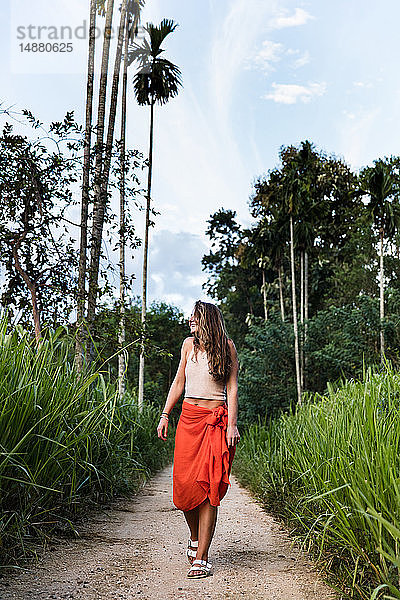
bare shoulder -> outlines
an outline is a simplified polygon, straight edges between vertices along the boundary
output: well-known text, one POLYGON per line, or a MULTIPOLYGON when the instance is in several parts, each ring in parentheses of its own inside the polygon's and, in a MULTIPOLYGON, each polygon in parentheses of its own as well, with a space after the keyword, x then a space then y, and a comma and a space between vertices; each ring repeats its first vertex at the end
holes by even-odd
POLYGON ((183 340, 182 347, 182 352, 188 353, 186 352, 190 351, 193 346, 193 336, 188 336, 183 340))
POLYGON ((228 338, 228 343, 230 351, 232 357, 237 357, 237 351, 234 343, 232 339, 228 338))
POLYGON ((236 351, 236 348, 234 343, 232 339, 228 338, 228 343, 231 351, 236 351))

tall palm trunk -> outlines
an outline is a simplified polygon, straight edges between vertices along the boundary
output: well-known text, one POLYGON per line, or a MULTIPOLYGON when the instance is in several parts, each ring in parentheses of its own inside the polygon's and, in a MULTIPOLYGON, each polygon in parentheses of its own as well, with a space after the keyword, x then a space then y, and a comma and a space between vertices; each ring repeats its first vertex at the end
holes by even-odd
POLYGON ((123 0, 121 7, 120 21, 116 53, 114 66, 109 115, 107 135, 105 150, 104 163, 102 171, 101 184, 101 207, 104 212, 107 202, 107 195, 112 156, 112 152, 118 97, 122 55, 122 51, 124 40, 125 23, 127 10, 127 0, 123 0))
POLYGON ((282 321, 284 322, 285 320, 284 302, 283 293, 282 271, 281 265, 279 263, 278 271, 279 289, 280 301, 280 305, 282 321))
MULTIPOLYGON (((89 333, 92 334, 96 306, 101 245, 104 215, 104 208, 102 205, 102 196, 101 192, 102 186, 103 146, 108 70, 109 60, 112 18, 114 5, 114 0, 108 0, 104 33, 99 91, 96 145, 94 180, 95 197, 93 211, 91 242, 91 250, 89 274, 88 309, 87 314, 87 318, 89 333)), ((89 357, 92 358, 93 351, 90 343, 89 357)))
POLYGON ((124 47, 123 78, 121 112, 121 139, 120 162, 121 173, 120 188, 120 263, 119 267, 120 273, 120 316, 118 336, 118 343, 120 352, 118 356, 118 370, 119 396, 122 397, 125 391, 125 381, 124 377, 125 371, 125 355, 121 352, 126 338, 125 333, 125 176, 126 160, 125 156, 126 144, 126 127, 127 70, 128 64, 127 57, 128 53, 129 31, 129 18, 126 14, 126 23, 124 47))
POLYGON ((142 307, 141 311, 142 333, 142 339, 139 368, 139 382, 138 405, 140 410, 142 410, 144 393, 144 363, 145 359, 144 352, 144 340, 146 325, 146 313, 147 291, 147 273, 148 251, 148 245, 150 216, 151 189, 152 171, 153 138, 154 116, 154 98, 152 98, 150 106, 150 128, 149 151, 148 185, 147 194, 145 229, 143 264, 142 293, 142 307))
POLYGON ((90 17, 89 40, 87 85, 84 151, 82 188, 81 219, 80 240, 80 251, 78 281, 77 300, 77 325, 75 352, 75 363, 78 370, 81 371, 83 367, 83 347, 84 339, 83 322, 85 310, 85 292, 87 253, 87 241, 89 194, 90 160, 93 103, 95 41, 96 13, 96 0, 91 0, 90 9, 90 17))
POLYGON ((122 50, 124 38, 126 12, 127 6, 127 0, 123 0, 121 7, 121 11, 119 29, 113 75, 109 114, 107 134, 104 157, 100 179, 100 188, 97 209, 97 235, 96 240, 98 243, 98 253, 96 251, 94 267, 96 274, 96 286, 93 286, 92 304, 93 312, 91 316, 93 320, 94 317, 97 295, 97 284, 100 260, 100 251, 103 232, 104 220, 108 197, 108 187, 111 164, 117 106, 122 54, 122 50))
POLYGON ((300 249, 300 321, 303 325, 304 319, 304 251, 300 249))
MULTIPOLYGON (((127 109, 127 81, 128 59, 128 50, 131 31, 136 32, 139 19, 139 9, 136 14, 132 29, 130 28, 131 22, 129 13, 126 14, 126 24, 124 44, 123 78, 122 85, 121 120, 121 143, 120 158, 121 170, 120 193, 120 315, 118 339, 119 349, 122 349, 126 338, 125 319, 125 218, 125 180, 126 158, 126 131, 127 109)), ((126 367, 125 354, 121 351, 118 356, 118 370, 119 396, 122 397, 125 392, 125 375, 126 367)))
POLYGON ((302 392, 301 388, 300 371, 299 346, 298 330, 296 297, 295 276, 294 251, 293 219, 292 212, 290 215, 290 250, 291 260, 292 298, 293 320, 294 335, 295 357, 296 380, 297 388, 298 403, 301 404, 301 396, 302 392))
POLYGON ((384 333, 383 329, 384 311, 384 272, 383 251, 384 235, 384 231, 382 227, 380 229, 380 272, 379 276, 380 284, 380 347, 381 359, 382 363, 384 360, 385 346, 384 348, 384 333))
POLYGON ((303 336, 304 314, 304 251, 305 250, 301 249, 300 254, 300 321, 302 326, 301 333, 299 341, 300 349, 300 374, 301 386, 304 390, 304 353, 303 336))
MULTIPOLYGON (((306 345, 307 341, 308 324, 309 312, 309 297, 308 288, 309 270, 309 266, 308 253, 305 249, 304 260, 304 317, 304 345, 306 345)), ((305 353, 304 358, 303 390, 307 385, 307 374, 308 360, 307 353, 305 353)))
POLYGON ((304 256, 304 312, 305 328, 306 331, 307 327, 307 321, 309 317, 309 293, 308 289, 309 269, 309 264, 308 253, 305 249, 304 256))
POLYGON ((262 286, 263 294, 264 314, 265 321, 267 321, 268 317, 267 302, 266 289, 266 285, 265 270, 266 269, 262 268, 262 278, 263 282, 262 286))

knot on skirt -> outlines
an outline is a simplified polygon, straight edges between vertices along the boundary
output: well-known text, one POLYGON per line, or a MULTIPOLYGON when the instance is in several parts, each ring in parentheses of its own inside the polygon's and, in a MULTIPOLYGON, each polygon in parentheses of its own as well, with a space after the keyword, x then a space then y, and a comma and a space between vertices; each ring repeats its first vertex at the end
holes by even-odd
POLYGON ((226 422, 225 422, 227 415, 227 411, 225 406, 222 405, 212 410, 211 414, 206 418, 206 424, 215 427, 226 428, 226 422))

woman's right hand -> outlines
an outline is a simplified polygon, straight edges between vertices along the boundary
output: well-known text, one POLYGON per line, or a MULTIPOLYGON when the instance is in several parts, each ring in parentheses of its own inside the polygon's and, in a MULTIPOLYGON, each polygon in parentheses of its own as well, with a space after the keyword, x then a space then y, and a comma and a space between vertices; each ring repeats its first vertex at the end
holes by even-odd
POLYGON ((157 428, 158 437, 164 441, 166 441, 167 437, 168 423, 168 419, 161 417, 160 420, 159 424, 157 428))

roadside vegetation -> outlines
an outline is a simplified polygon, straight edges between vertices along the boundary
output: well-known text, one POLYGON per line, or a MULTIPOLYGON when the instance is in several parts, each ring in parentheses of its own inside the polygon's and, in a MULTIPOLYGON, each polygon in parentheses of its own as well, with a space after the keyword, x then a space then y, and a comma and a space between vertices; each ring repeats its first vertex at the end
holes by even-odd
POLYGON ((400 598, 399 578, 400 558, 400 481, 400 374, 388 365, 384 369, 368 369, 361 381, 346 380, 335 390, 330 384, 326 395, 309 397, 292 412, 288 412, 275 419, 260 419, 246 428, 235 461, 235 472, 241 481, 261 500, 268 511, 285 520, 294 536, 324 567, 339 590, 352 598, 400 598))
POLYGON ((47 540, 52 532, 75 532, 74 522, 87 508, 106 503, 118 495, 132 494, 138 490, 151 474, 171 460, 172 442, 162 444, 155 435, 159 414, 159 406, 150 401, 139 411, 135 395, 127 391, 123 399, 119 398, 118 389, 105 368, 94 368, 78 373, 73 362, 74 342, 63 327, 45 332, 38 347, 32 337, 18 325, 10 330, 7 319, 3 314, 0 323, 0 446, 1 450, 0 471, 0 553, 2 566, 11 566, 35 553, 39 544, 47 540))

